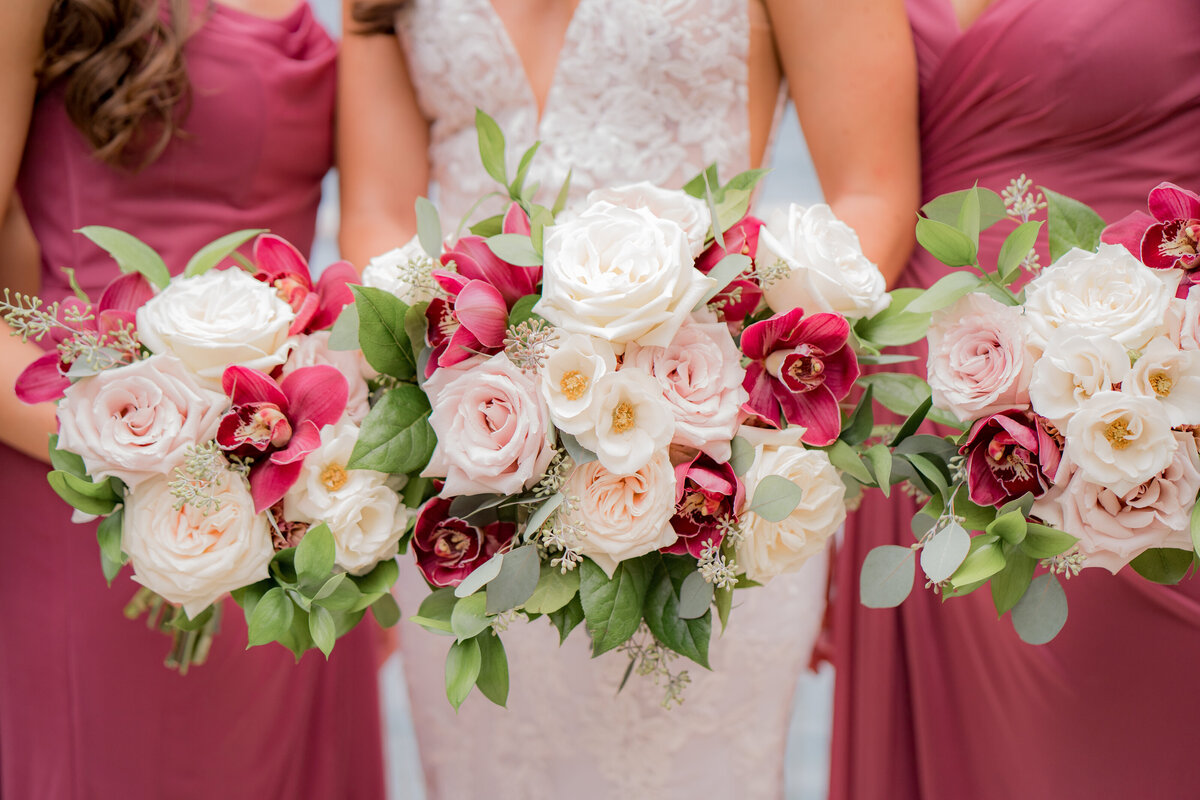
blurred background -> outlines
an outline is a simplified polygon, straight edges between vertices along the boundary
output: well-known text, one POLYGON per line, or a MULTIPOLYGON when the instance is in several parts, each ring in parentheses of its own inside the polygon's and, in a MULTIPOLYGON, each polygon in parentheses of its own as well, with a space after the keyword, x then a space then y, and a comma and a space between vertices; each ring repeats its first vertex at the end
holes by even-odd
MULTIPOLYGON (((805 670, 798 677, 790 731, 786 745, 786 800, 824 800, 827 792, 830 724, 832 709, 832 670, 826 663, 818 674, 805 670)), ((380 672, 381 692, 385 705, 387 763, 391 800, 424 800, 418 753, 408 707, 401 654, 393 655, 380 672)), ((791 203, 808 204, 821 201, 821 192, 791 104, 785 110, 767 165, 771 170, 763 182, 755 212, 759 217, 768 218, 771 210, 791 203)), ((326 177, 312 262, 316 271, 338 259, 336 240, 338 221, 336 173, 326 177)), ((334 35, 340 35, 340 0, 310 0, 318 15, 334 35)), ((473 696, 466 702, 484 702, 483 697, 473 696)), ((406 615, 414 610, 403 609, 406 615)))

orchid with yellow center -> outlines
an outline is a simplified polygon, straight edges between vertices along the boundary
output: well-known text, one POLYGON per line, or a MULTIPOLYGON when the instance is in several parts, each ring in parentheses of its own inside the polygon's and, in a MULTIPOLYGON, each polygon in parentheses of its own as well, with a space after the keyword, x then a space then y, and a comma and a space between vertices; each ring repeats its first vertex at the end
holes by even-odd
POLYGON ((344 307, 353 302, 353 295, 347 284, 358 283, 357 272, 349 262, 341 261, 327 267, 314 286, 306 260, 294 246, 279 236, 265 234, 258 237, 254 245, 253 260, 258 269, 253 277, 275 288, 279 297, 290 305, 295 313, 295 319, 288 331, 289 335, 323 330, 332 326, 344 307))

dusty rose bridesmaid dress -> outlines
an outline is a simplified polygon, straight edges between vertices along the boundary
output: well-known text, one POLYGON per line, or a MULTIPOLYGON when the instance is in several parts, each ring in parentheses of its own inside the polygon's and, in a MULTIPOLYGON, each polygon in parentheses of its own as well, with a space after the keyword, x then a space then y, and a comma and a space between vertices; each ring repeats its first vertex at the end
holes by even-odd
MULTIPOLYGON (((108 589, 100 572, 94 526, 72 525, 69 511, 44 480, 45 465, 0 447, 0 488, 4 513, 0 542, 0 796, 11 800, 345 798, 375 800, 384 796, 374 631, 365 626, 341 640, 329 663, 311 652, 297 666, 292 655, 275 645, 246 651, 242 610, 229 602, 207 664, 182 677, 163 666, 167 637, 121 615, 136 587, 124 572, 108 589)), ((116 271, 110 259, 73 230, 92 223, 130 230, 159 250, 176 273, 199 246, 236 228, 270 227, 307 252, 312 240, 321 179, 330 164, 336 47, 304 3, 284 19, 268 20, 197 0, 193 10, 203 24, 185 46, 193 100, 184 138, 176 139, 154 164, 140 173, 120 173, 95 160, 65 113, 60 95, 49 93, 37 104, 19 181, 19 193, 42 249, 44 297, 58 299, 69 292, 61 266, 71 266, 93 298, 116 271)))
MULTIPOLYGON (((1116 577, 1094 569, 1066 583, 1071 615, 1058 639, 1040 648, 1021 643, 1007 619, 999 622, 987 590, 946 603, 920 588, 897 610, 868 610, 858 603, 858 571, 868 550, 882 543, 910 544, 911 501, 895 494, 890 502, 875 494, 848 525, 838 567, 836 622, 837 670, 831 798, 949 799, 1195 797, 1200 790, 1200 763, 1194 755, 1200 705, 1193 687, 1200 656, 1200 580, 1169 588, 1153 585, 1127 571, 1116 577)), ((1162 179, 1200 188, 1200 16, 1193 0, 995 0, 968 30, 960 31, 948 0, 908 0, 920 67, 924 198, 979 184, 998 191, 1019 174, 1088 203, 1109 221, 1145 205, 1147 191, 1162 179)), ((949 270, 921 251, 901 279, 902 286, 928 286, 949 270)), ((1011 225, 998 225, 984 236, 992 254, 1011 225)))

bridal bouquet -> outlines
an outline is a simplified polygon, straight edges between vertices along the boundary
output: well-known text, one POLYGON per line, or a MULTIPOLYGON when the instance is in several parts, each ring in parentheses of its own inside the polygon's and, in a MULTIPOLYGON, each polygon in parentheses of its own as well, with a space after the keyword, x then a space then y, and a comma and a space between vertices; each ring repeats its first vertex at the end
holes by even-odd
POLYGON ((908 308, 934 312, 928 336, 929 404, 952 416, 966 431, 944 438, 917 435, 899 446, 929 464, 916 488, 931 497, 913 523, 916 546, 880 546, 869 554, 862 571, 862 598, 868 606, 893 606, 911 590, 916 555, 930 587, 956 597, 989 583, 998 614, 1009 612, 1018 635, 1033 644, 1051 640, 1066 622, 1067 602, 1058 576, 1071 577, 1084 567, 1101 567, 1115 573, 1127 565, 1152 582, 1177 583, 1192 566, 1200 521, 1195 511, 1200 479, 1196 432, 1200 423, 1200 292, 1196 291, 1200 227, 1200 196, 1168 183, 1149 193, 1150 216, 1139 212, 1109 227, 1084 205, 1047 190, 1035 197, 1023 175, 1002 197, 978 188, 937 199, 917 225, 918 240, 944 264, 971 268, 943 277, 908 308), (977 232, 1007 215, 1019 222, 1002 247, 995 270, 981 268, 977 256, 977 232), (1032 248, 1042 225, 1031 214, 1048 206, 1050 265, 1042 269, 1032 248), (1022 291, 1015 288, 1027 272, 1033 275, 1022 291))
MULTIPOLYGON (((678 192, 643 183, 595 191, 573 212, 564 212, 566 185, 553 209, 535 204, 523 183, 532 149, 511 182, 505 172, 502 136, 489 118, 478 115, 482 160, 512 202, 507 212, 444 241, 436 212, 427 201, 418 201, 418 238, 368 266, 353 309, 334 329, 338 346, 361 347, 368 362, 394 383, 376 398, 349 464, 409 476, 404 499, 418 509, 409 547, 432 591, 413 619, 427 629, 453 637, 446 666, 447 697, 457 708, 474 686, 498 705, 506 701, 509 671, 499 633, 515 615, 548 618, 563 638, 584 622, 596 655, 618 648, 660 666, 669 650, 707 667, 713 612, 726 623, 735 587, 754 586, 798 567, 823 548, 846 516, 846 487, 838 466, 851 463, 869 486, 875 480, 855 451, 872 427, 869 399, 843 418, 841 406, 861 372, 849 318, 877 317, 889 306, 882 275, 862 254, 856 235, 824 207, 793 208, 771 227, 746 214, 757 172, 741 174, 722 187, 711 169, 678 192)), ((677 695, 681 678, 668 674, 668 699, 677 695)))
POLYGON ((386 474, 345 469, 369 403, 360 354, 330 350, 328 328, 352 297, 347 282, 357 277, 348 263, 334 265, 314 284, 300 252, 282 239, 255 230, 233 233, 200 250, 176 279, 156 252, 129 234, 95 226, 80 231, 113 255, 123 271, 94 302, 76 287, 76 296, 47 306, 36 298, 6 295, 3 312, 16 334, 55 345, 19 377, 16 394, 27 402, 57 401, 59 432, 52 440, 50 484, 84 522, 100 517, 98 532, 102 568, 109 583, 127 561, 142 588, 126 612, 131 616, 150 610, 150 622, 173 635, 175 643, 167 664, 182 669, 202 661, 219 618, 220 600, 230 591, 246 610, 250 646, 277 640, 299 655, 313 646, 328 655, 336 638, 355 626, 369 605, 385 623, 399 618, 388 589, 398 575, 394 558, 408 519, 386 474), (235 250, 257 235, 251 262, 235 250), (245 268, 212 269, 229 255, 245 268))

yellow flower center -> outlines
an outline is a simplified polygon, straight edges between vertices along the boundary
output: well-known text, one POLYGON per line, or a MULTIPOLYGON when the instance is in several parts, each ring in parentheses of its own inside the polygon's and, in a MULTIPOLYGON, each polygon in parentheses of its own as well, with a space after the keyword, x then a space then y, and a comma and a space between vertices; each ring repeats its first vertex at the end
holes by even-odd
POLYGON ((1156 373, 1150 377, 1149 382, 1151 387, 1157 396, 1164 397, 1169 396, 1173 387, 1173 380, 1164 373, 1156 373))
POLYGON ((337 491, 347 482, 347 475, 345 470, 342 466, 335 464, 329 464, 322 472, 320 476, 321 483, 330 491, 337 491))
POLYGON ((613 430, 617 433, 624 433, 634 428, 636 420, 633 405, 627 401, 623 400, 617 404, 612 413, 612 422, 613 430))
POLYGON ((569 400, 574 401, 579 400, 584 394, 588 388, 589 384, 589 379, 577 370, 571 370, 563 374, 560 383, 560 388, 562 392, 569 400))
POLYGON ((1126 423, 1124 420, 1118 419, 1109 424, 1104 433, 1105 438, 1110 444, 1114 450, 1124 450, 1130 443, 1129 438, 1130 432, 1126 423))

